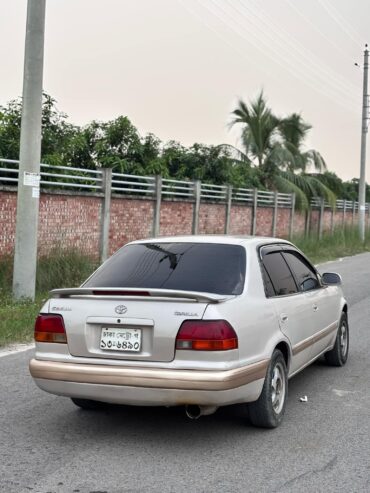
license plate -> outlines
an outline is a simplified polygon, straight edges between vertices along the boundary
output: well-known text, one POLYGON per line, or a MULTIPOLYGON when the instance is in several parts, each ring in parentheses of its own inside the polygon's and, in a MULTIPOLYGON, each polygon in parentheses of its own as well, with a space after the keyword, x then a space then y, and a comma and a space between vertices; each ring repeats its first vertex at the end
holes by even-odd
POLYGON ((141 329, 108 328, 102 328, 101 335, 100 344, 100 348, 104 350, 139 352, 141 349, 141 329))

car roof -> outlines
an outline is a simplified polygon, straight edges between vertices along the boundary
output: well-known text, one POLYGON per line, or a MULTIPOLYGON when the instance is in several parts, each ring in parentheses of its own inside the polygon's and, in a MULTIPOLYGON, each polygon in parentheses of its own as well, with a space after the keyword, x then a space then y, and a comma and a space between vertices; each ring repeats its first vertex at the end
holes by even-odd
POLYGON ((151 238, 130 242, 130 244, 157 243, 205 243, 226 244, 250 246, 250 247, 273 243, 282 243, 291 244, 289 241, 278 238, 258 236, 243 236, 221 235, 183 235, 179 236, 167 236, 151 238))

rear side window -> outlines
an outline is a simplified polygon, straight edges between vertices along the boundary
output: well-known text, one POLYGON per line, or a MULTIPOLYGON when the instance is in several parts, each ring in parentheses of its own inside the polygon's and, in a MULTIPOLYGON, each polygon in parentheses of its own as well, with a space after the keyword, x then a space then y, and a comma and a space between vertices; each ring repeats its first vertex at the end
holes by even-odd
POLYGON ((320 284, 317 276, 314 270, 304 258, 298 252, 294 251, 284 251, 283 255, 296 278, 298 286, 301 291, 307 291, 317 289, 320 287, 320 284))
POLYGON ((271 296, 275 295, 279 296, 293 294, 297 292, 297 286, 285 260, 279 251, 272 251, 274 252, 264 254, 262 261, 264 267, 263 272, 267 296, 271 296), (273 288, 274 295, 271 288, 273 288))
POLYGON ((244 248, 238 245, 195 243, 145 243, 125 246, 112 257, 85 283, 83 287, 123 287, 156 288, 205 292, 218 294, 237 295, 242 293, 244 285, 246 266, 246 253, 244 248))

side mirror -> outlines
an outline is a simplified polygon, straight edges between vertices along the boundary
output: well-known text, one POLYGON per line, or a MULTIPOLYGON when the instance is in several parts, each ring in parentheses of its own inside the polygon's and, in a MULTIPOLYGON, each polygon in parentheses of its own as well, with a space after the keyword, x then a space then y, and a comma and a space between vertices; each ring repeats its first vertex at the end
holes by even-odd
POLYGON ((336 273, 324 273, 321 278, 324 285, 341 285, 342 283, 342 279, 340 275, 336 273))

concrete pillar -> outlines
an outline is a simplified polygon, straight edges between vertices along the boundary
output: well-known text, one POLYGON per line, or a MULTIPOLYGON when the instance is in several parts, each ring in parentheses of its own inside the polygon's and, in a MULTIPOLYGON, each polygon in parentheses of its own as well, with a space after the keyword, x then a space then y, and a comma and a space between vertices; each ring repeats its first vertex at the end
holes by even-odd
POLYGON ((201 183, 198 179, 194 183, 194 197, 193 212, 192 233, 194 235, 198 234, 199 226, 199 215, 200 205, 201 187, 201 183))
POLYGON ((229 234, 230 224, 231 209, 232 201, 232 193, 233 189, 231 185, 228 185, 227 190, 227 198, 225 216, 225 234, 229 234))
POLYGON ((274 193, 274 206, 273 210, 272 229, 272 237, 275 237, 276 235, 277 216, 278 210, 278 193, 276 190, 274 193))
POLYGON ((331 209, 331 218, 330 229, 332 235, 334 232, 334 221, 335 207, 332 206, 331 209))
POLYGON ((258 199, 258 190, 255 188, 253 192, 253 203, 252 216, 251 233, 254 237, 256 235, 257 225, 257 219, 258 199))
POLYGON ((320 241, 322 239, 323 229, 323 225, 325 206, 325 199, 321 197, 319 214, 318 231, 318 235, 320 241))
POLYGON ((110 221, 111 199, 112 175, 112 168, 102 168, 102 190, 104 194, 102 205, 101 218, 100 250, 100 261, 103 262, 108 258, 109 254, 109 237, 110 221))
POLYGON ((42 92, 45 20, 45 0, 28 0, 23 81, 22 115, 21 122, 20 149, 18 183, 15 244, 13 278, 13 295, 15 299, 25 298, 35 300, 37 254, 38 226, 40 184, 41 125, 42 113, 42 92))
POLYGON ((295 193, 292 193, 291 196, 291 203, 292 201, 290 218, 289 231, 289 238, 292 239, 294 232, 294 222, 295 210, 295 206, 296 198, 295 193))
POLYGON ((354 201, 352 201, 352 227, 354 224, 355 212, 356 206, 356 202, 354 201))
POLYGON ((160 235, 160 220, 161 208, 162 186, 162 178, 160 175, 156 175, 155 180, 155 200, 154 207, 153 216, 152 237, 156 237, 160 235))
POLYGON ((311 213, 311 209, 309 209, 306 211, 305 224, 305 235, 307 238, 310 234, 310 223, 311 213))

